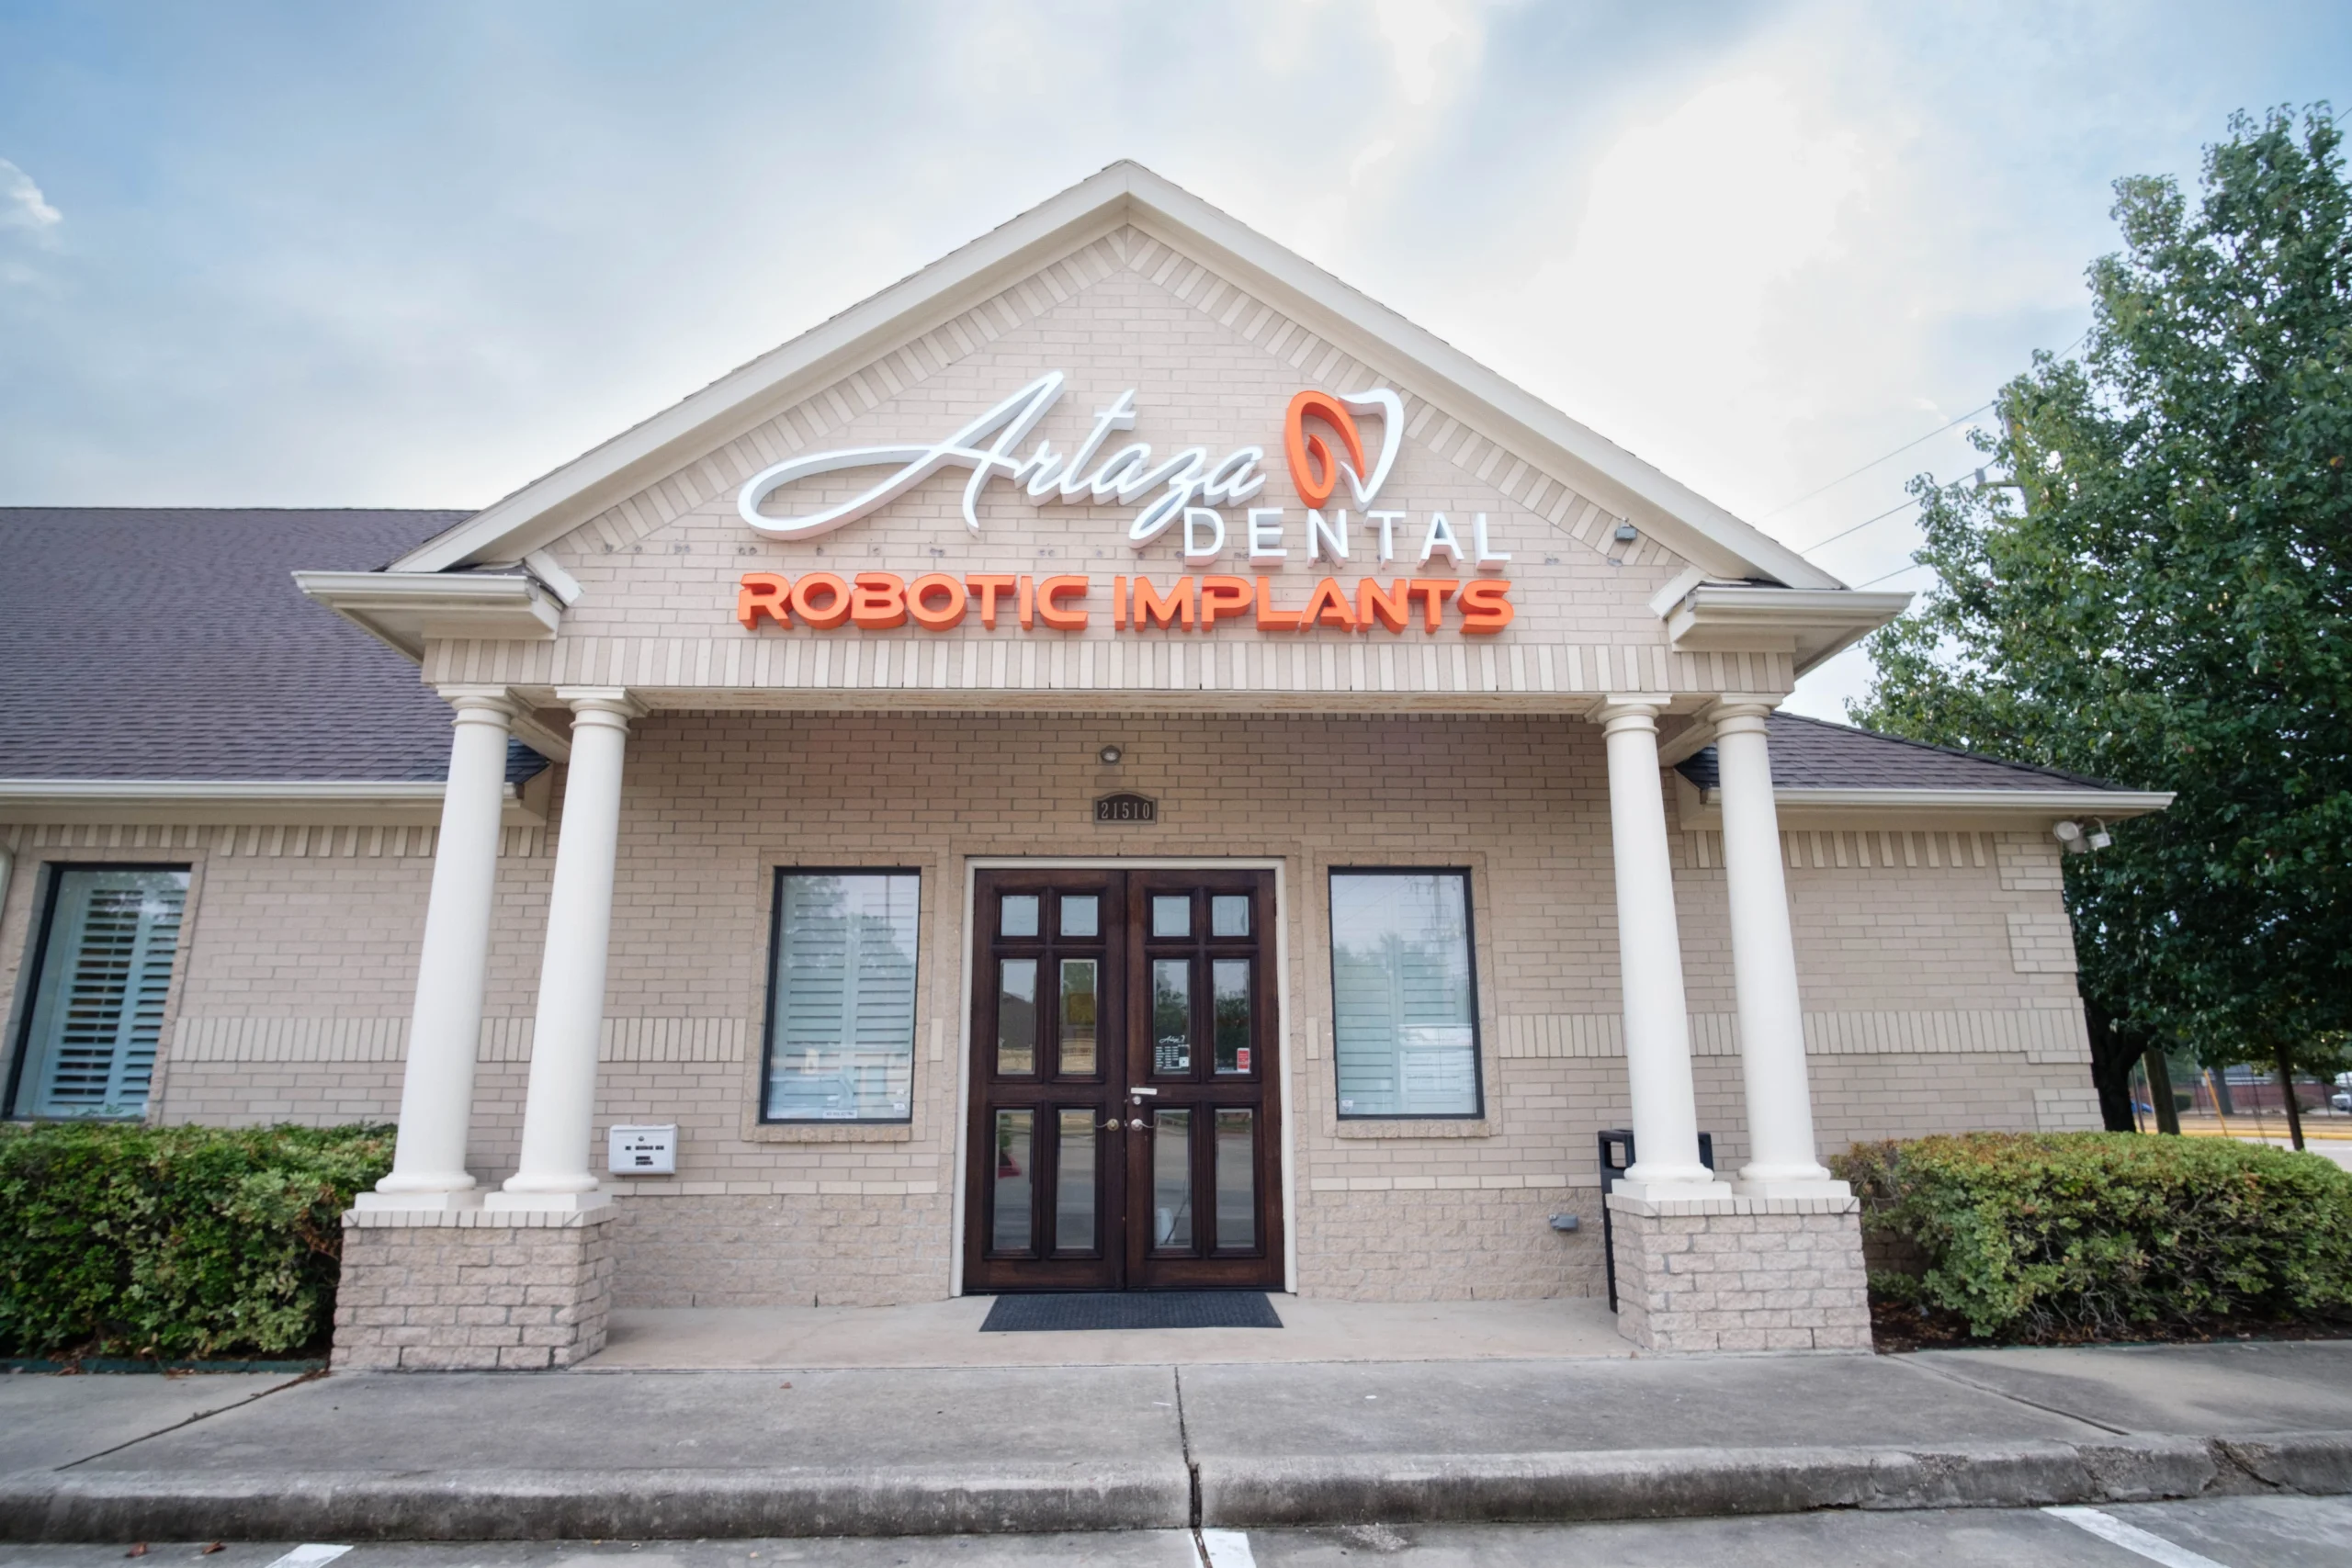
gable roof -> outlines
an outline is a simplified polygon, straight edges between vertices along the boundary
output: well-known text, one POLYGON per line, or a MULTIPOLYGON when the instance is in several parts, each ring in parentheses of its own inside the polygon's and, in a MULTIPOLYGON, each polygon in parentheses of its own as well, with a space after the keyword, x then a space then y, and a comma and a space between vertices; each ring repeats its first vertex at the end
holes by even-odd
MULTIPOLYGON (((2028 791, 2087 790, 2135 795, 2113 784, 2052 769, 2007 761, 1962 750, 1775 711, 1767 716, 1768 735, 1775 790, 2028 791)), ((1678 771, 1702 791, 1713 791, 1720 784, 1716 749, 1709 744, 1678 765, 1678 771)))
POLYGON ((944 321, 981 298, 1125 224, 1162 240, 1297 318, 1356 357, 1383 367, 1460 421, 1625 517, 1713 579, 1758 580, 1803 589, 1842 589, 1837 578, 1409 321, 1140 165, 1121 161, 610 440, 402 555, 391 570, 414 573, 515 561, 839 378, 944 321))
MULTIPOLYGON (((447 777, 450 709, 419 680, 415 667, 300 592, 287 575, 290 562, 376 568, 469 515, 452 511, 0 507, 0 780, 427 781, 447 777), (127 601, 119 564, 135 563, 139 597, 127 601)), ((510 750, 509 781, 518 784, 546 765, 520 743, 510 750)))

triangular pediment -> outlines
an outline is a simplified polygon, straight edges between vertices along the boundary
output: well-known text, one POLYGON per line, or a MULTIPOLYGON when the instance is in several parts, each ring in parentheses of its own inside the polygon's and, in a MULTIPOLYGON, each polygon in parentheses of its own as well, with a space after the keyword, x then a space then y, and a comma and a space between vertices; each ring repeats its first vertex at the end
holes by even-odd
MULTIPOLYGON (((1523 558, 1583 551, 1629 566, 1831 589, 1836 581, 1767 537, 1310 265, 1138 166, 1124 163, 1107 170, 500 502, 394 564, 402 572, 508 562, 562 542, 558 554, 633 552, 673 520, 724 500, 753 472, 813 446, 846 445, 921 410, 938 428, 879 435, 881 441, 932 439, 957 427, 953 410, 934 400, 965 372, 978 411, 1013 389, 1002 373, 1036 346, 1015 341, 1043 321, 1068 327, 1070 309, 1174 310, 1216 350, 1242 344, 1295 387, 1393 386, 1404 400, 1408 446, 1462 471, 1519 516, 1539 520, 1545 537, 1523 540, 1523 558)), ((1138 386, 1141 369, 1110 352, 1071 370, 1073 409, 1088 367, 1138 386)), ((1162 443, 1194 439, 1193 431, 1165 427, 1162 443)))

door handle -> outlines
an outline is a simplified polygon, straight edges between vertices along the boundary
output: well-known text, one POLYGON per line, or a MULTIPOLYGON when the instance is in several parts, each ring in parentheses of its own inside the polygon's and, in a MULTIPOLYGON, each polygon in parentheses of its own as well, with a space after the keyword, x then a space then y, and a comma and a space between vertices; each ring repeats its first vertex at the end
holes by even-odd
POLYGON ((1130 1120, 1129 1126, 1130 1130, 1141 1132, 1146 1130, 1146 1123, 1141 1118, 1130 1120))
POLYGON ((1120 1130, 1124 1124, 1120 1120, 1114 1118, 1100 1124, 1100 1130, 1120 1130))

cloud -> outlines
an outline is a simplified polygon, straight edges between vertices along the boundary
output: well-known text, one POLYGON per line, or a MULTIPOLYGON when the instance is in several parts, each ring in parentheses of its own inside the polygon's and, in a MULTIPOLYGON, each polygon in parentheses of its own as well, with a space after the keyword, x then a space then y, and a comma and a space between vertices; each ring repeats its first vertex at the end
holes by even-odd
POLYGON ((62 221, 62 214, 47 201, 38 184, 18 166, 6 159, 0 159, 0 228, 27 229, 44 236, 62 221))

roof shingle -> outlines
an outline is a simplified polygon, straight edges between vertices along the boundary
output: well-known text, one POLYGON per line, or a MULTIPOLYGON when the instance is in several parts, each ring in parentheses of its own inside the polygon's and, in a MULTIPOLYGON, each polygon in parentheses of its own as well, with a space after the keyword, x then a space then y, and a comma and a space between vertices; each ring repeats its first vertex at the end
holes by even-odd
MULTIPOLYGON (((1768 715, 1768 735, 1775 789, 2029 790, 2117 788, 2110 784, 2055 770, 2007 761, 1901 738, 1777 712, 1768 715)), ((1679 772, 1704 792, 1719 783, 1716 750, 1711 744, 1679 765, 1679 772)))
MULTIPOLYGON (((297 591, 289 574, 294 569, 373 570, 471 513, 451 511, 0 507, 0 778, 411 782, 446 777, 451 715, 407 660, 297 591)), ((510 753, 510 779, 526 777, 546 764, 519 743, 510 753)))

